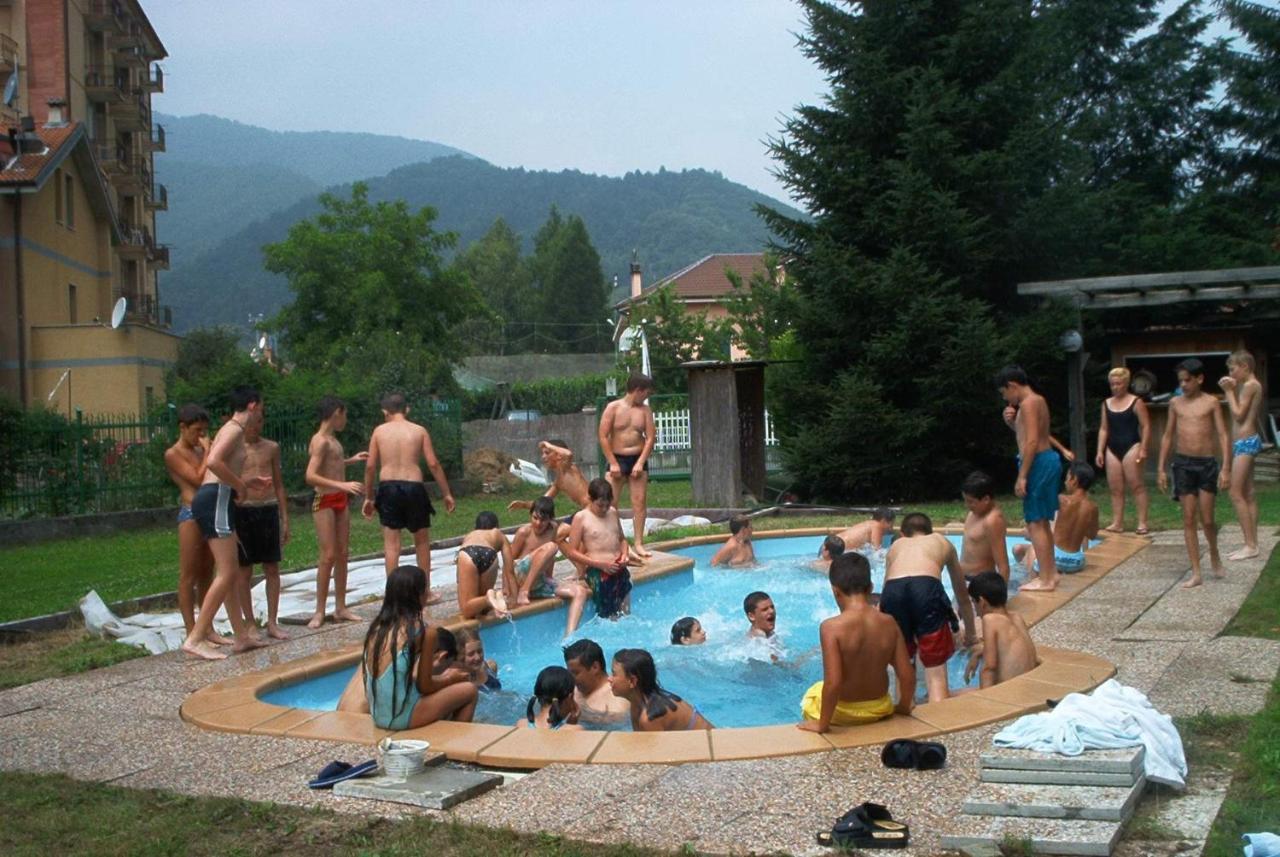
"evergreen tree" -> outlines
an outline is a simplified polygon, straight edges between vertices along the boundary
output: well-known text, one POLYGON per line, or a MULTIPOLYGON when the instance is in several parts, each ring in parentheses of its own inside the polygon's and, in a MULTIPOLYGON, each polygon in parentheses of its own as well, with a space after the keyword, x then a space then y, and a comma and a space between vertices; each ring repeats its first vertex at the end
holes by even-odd
POLYGON ((554 205, 548 218, 535 237, 533 258, 530 263, 540 311, 536 313, 537 319, 545 328, 539 331, 539 350, 588 353, 609 349, 606 319, 609 313, 607 289, 598 253, 592 243, 583 220, 575 214, 564 219, 554 205))
POLYGON ((528 326, 530 309, 534 302, 531 287, 532 277, 528 265, 521 255, 521 239, 500 216, 486 234, 459 254, 454 265, 468 276, 488 308, 499 320, 484 319, 467 326, 468 336, 480 350, 490 353, 502 353, 508 350, 518 350, 521 335, 531 332, 528 326))

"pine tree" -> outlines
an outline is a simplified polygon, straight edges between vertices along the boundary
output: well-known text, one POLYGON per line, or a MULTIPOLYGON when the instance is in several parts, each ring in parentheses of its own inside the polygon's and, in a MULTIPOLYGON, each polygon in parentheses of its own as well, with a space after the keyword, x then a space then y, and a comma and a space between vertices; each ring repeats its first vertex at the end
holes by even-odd
POLYGON ((609 347, 607 327, 608 294, 599 255, 592 243, 583 220, 575 214, 564 219, 554 205, 547 220, 535 237, 534 252, 530 265, 533 275, 539 309, 536 315, 545 328, 539 331, 539 350, 578 353, 592 353, 609 347))
POLYGON ((458 269, 468 275, 487 306, 498 320, 487 320, 469 327, 469 335, 486 353, 500 353, 510 350, 518 351, 523 339, 532 329, 528 324, 533 299, 529 266, 521 255, 521 239, 500 216, 486 234, 459 254, 455 264, 458 269))

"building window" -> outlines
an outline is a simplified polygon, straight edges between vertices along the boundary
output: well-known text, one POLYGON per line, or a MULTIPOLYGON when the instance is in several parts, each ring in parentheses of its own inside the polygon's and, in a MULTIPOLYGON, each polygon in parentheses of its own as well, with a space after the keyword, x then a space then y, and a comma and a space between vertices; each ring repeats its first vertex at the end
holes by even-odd
POLYGON ((69 323, 74 324, 78 323, 77 300, 77 286, 71 283, 68 288, 69 323))
POLYGON ((154 403, 154 388, 151 386, 145 386, 145 407, 148 412, 152 410, 154 403))
POLYGON ((67 228, 74 229, 75 224, 74 201, 74 184, 72 175, 68 173, 64 177, 65 186, 64 199, 66 222, 67 228))
POLYGON ((55 221, 60 224, 64 222, 64 207, 62 173, 61 169, 56 169, 54 179, 55 211, 55 221))

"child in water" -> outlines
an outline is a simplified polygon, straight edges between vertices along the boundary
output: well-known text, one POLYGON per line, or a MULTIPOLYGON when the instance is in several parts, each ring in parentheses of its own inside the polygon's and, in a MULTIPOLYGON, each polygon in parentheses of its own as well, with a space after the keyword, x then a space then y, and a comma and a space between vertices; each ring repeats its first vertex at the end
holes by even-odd
POLYGON ((528 702, 525 722, 530 729, 563 730, 567 731, 584 729, 578 722, 579 710, 574 697, 575 684, 572 675, 565 667, 550 666, 543 669, 537 677, 533 695, 528 702))
POLYGON ((498 666, 495 660, 485 658, 484 644, 478 633, 467 628, 456 632, 456 637, 461 659, 461 666, 470 674, 472 682, 482 691, 494 691, 501 690, 501 683, 497 675, 498 666))
POLYGON ((674 623, 671 630, 671 645, 700 645, 706 642, 707 636, 699 621, 693 617, 684 617, 674 623))
POLYGON ((656 667, 650 654, 643 649, 620 649, 614 654, 610 683, 613 694, 630 702, 633 732, 681 731, 713 729, 713 725, 692 705, 659 686, 656 675, 656 667))

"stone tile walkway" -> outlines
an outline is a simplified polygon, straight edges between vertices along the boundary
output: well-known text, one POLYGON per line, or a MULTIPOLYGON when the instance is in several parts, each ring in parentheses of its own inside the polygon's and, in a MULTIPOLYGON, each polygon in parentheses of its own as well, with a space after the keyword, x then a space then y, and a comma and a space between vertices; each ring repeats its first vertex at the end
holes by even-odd
MULTIPOLYGON (((880 766, 877 747, 760 760, 683 765, 551 766, 445 813, 346 799, 309 791, 304 783, 332 758, 355 762, 369 756, 368 746, 205 732, 176 719, 177 704, 186 694, 219 680, 361 640, 364 625, 327 626, 316 633, 293 627, 290 642, 219 663, 193 663, 175 654, 144 658, 65 679, 50 679, 0 693, 0 769, 54 772, 126 786, 165 788, 188 794, 232 796, 391 817, 425 813, 472 823, 551 832, 579 839, 677 849, 687 844, 710 853, 829 853, 814 844, 813 834, 851 806, 869 799, 884 804, 911 825, 913 846, 897 854, 937 854, 940 835, 960 812, 962 801, 978 784, 979 759, 999 725, 948 735, 949 765, 939 772, 890 771, 880 766)), ((1261 560, 1230 564, 1227 582, 1209 580, 1197 591, 1179 588, 1188 565, 1179 532, 1160 534, 1153 544, 1037 626, 1032 633, 1039 643, 1090 652, 1119 665, 1119 680, 1147 692, 1156 704, 1171 713, 1256 711, 1280 662, 1280 643, 1216 637, 1247 595, 1263 565, 1261 560)), ((1212 818, 1222 792, 1198 785, 1185 797, 1162 794, 1161 817, 1184 813, 1212 818)), ((1223 533, 1224 554, 1240 545, 1238 529, 1223 533)), ((1120 853, 1143 854, 1137 843, 1123 843, 1120 853)), ((1262 542, 1268 556, 1277 539, 1269 532, 1262 542)), ((1193 841, 1180 854, 1200 853, 1193 841)), ((374 604, 359 609, 370 616, 374 604)))

